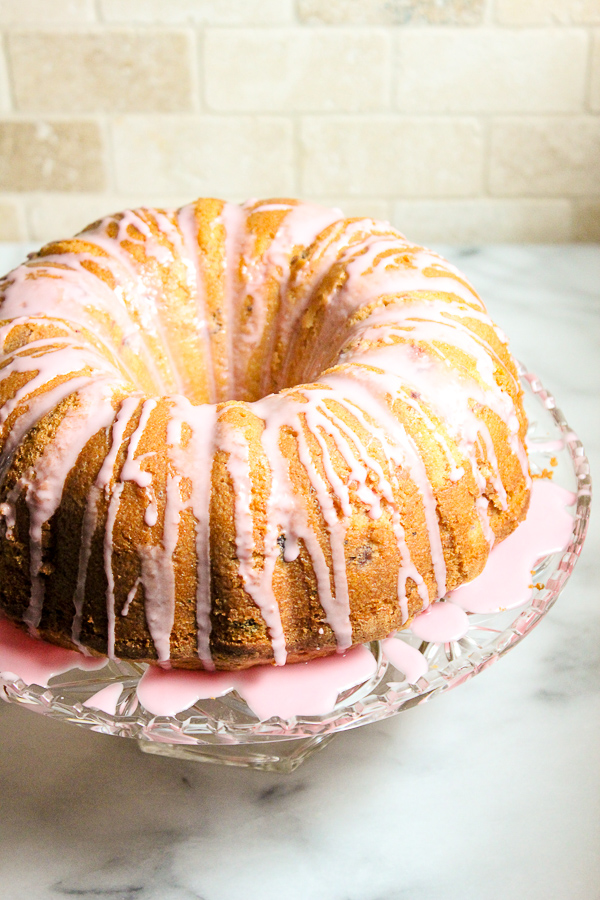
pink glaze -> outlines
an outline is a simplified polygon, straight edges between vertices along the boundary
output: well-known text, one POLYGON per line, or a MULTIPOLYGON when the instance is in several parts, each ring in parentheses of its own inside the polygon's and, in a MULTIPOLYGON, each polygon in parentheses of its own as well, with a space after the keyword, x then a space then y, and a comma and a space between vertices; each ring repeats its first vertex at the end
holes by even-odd
POLYGON ((286 719, 301 715, 322 715, 332 710, 340 693, 367 680, 376 672, 376 662, 370 651, 363 645, 346 653, 282 667, 262 666, 236 673, 191 671, 150 667, 144 674, 138 686, 137 693, 141 704, 153 715, 172 716, 192 706, 197 700, 218 697, 233 689, 237 691, 259 719, 265 720, 275 716, 286 719))
POLYGON ((539 559, 553 552, 560 551, 566 547, 573 531, 573 517, 564 507, 574 504, 576 499, 572 493, 548 480, 536 478, 533 483, 529 510, 526 518, 510 536, 493 548, 484 571, 470 583, 461 586, 449 594, 453 602, 467 611, 478 613, 489 613, 516 607, 527 601, 531 597, 532 570, 539 559))
POLYGON ((560 451, 564 448, 564 440, 562 439, 543 441, 532 440, 531 442, 527 442, 528 448, 533 451, 548 453, 556 453, 560 451))
POLYGON ((198 255, 198 229, 194 204, 190 204, 177 211, 177 218, 182 238, 182 256, 187 262, 187 268, 191 275, 191 289, 197 300, 198 312, 197 324, 205 349, 209 402, 214 405, 216 398, 216 392, 212 348, 207 309, 206 289, 198 255))
POLYGON ((376 661, 366 646, 359 646, 343 654, 338 654, 304 663, 294 664, 278 669, 269 666, 253 667, 243 676, 238 676, 236 688, 255 714, 263 721, 275 715, 285 720, 295 716, 323 715, 332 710, 340 693, 365 681, 376 672, 376 661))
POLYGON ((74 668, 85 670, 97 670, 105 666, 108 660, 104 657, 100 658, 87 657, 78 652, 61 648, 32 637, 6 619, 0 617, 0 673, 15 675, 28 685, 36 684, 42 687, 47 687, 50 679, 74 668))
POLYGON ((428 670, 428 664, 423 654, 417 649, 401 639, 392 637, 382 641, 381 645, 384 657, 397 669, 403 674, 408 682, 414 685, 428 670))
POLYGON ((197 563, 196 611, 198 655, 207 669, 213 669, 210 647, 211 619, 210 524, 208 512, 210 500, 211 483, 205 474, 211 471, 215 445, 215 431, 217 415, 216 405, 193 406, 185 397, 172 397, 171 421, 167 427, 167 439, 170 457, 174 466, 191 480, 191 495, 189 501, 195 520, 197 563), (189 441, 183 446, 182 435, 184 422, 190 430, 189 441))
POLYGON ((227 672, 207 672, 179 669, 167 669, 156 666, 150 666, 140 680, 137 689, 137 696, 142 706, 153 715, 172 716, 190 707, 199 699, 216 698, 224 695, 234 687, 232 674, 227 672))
POLYGON ((233 429, 223 426, 220 435, 220 446, 228 455, 228 470, 233 482, 235 499, 234 513, 236 537, 236 553, 245 589, 252 598, 260 611, 269 631, 275 661, 277 665, 284 665, 286 660, 285 638, 279 609, 272 585, 272 574, 278 550, 277 543, 277 532, 269 520, 269 529, 272 533, 270 553, 265 553, 265 560, 262 571, 255 566, 256 553, 252 512, 253 488, 250 466, 248 442, 233 429))
POLYGON ((116 714, 117 705, 123 689, 123 683, 120 682, 111 684, 95 693, 82 704, 85 707, 101 711, 113 716, 116 714))
POLYGON ((449 601, 441 601, 430 605, 427 609, 415 617, 410 627, 412 633, 423 640, 433 643, 446 643, 459 640, 465 635, 469 627, 468 617, 462 608, 449 601))

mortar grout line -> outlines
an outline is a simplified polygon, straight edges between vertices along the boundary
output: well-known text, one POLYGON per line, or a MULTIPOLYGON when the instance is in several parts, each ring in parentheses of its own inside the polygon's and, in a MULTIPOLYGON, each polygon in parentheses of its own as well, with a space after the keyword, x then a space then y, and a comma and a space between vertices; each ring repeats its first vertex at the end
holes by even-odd
POLYGON ((292 153, 294 196, 299 197, 303 194, 304 173, 303 172, 303 152, 301 130, 302 123, 301 116, 296 113, 291 117, 292 127, 292 153))
POLYGON ((483 195, 487 198, 492 197, 491 187, 492 151, 492 139, 493 117, 489 115, 483 115, 482 122, 484 131, 483 140, 483 167, 482 178, 483 182, 482 187, 483 195))
POLYGON ((1 38, 7 85, 7 90, 10 109, 8 114, 13 114, 17 111, 16 94, 12 67, 10 59, 9 44, 9 39, 6 29, 2 29, 1 38))
POLYGON ((114 117, 109 118, 106 114, 99 116, 98 119, 103 137, 103 146, 105 162, 105 168, 106 178, 110 191, 116 190, 116 164, 114 138, 114 130, 113 125, 114 121, 114 117))
POLYGON ((191 58, 190 62, 191 66, 191 79, 190 84, 192 96, 192 103, 193 111, 196 115, 201 114, 205 111, 206 105, 204 95, 204 88, 206 80, 203 63, 204 60, 203 33, 201 29, 189 28, 190 36, 191 58))

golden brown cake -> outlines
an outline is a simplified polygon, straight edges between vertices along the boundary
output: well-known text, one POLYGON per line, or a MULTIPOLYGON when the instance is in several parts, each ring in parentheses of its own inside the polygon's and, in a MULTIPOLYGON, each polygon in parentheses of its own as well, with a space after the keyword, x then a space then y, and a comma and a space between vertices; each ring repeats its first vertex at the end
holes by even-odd
POLYGON ((241 206, 205 198, 177 210, 138 209, 108 216, 71 239, 49 244, 0 282, 0 610, 47 640, 121 658, 231 669, 262 663, 306 660, 388 635, 433 601, 481 572, 493 542, 503 540, 526 515, 530 476, 524 444, 526 425, 517 373, 502 333, 494 326, 474 290, 449 262, 407 240, 390 225, 291 200, 249 201, 241 206))

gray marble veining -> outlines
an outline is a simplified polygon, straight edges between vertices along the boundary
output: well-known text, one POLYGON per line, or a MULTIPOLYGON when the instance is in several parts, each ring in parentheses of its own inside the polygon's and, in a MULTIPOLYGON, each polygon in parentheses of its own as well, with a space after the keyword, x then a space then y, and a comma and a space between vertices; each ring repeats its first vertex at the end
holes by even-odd
MULTIPOLYGON (((600 549, 597 517, 593 517, 586 550, 561 600, 526 641, 484 675, 453 692, 391 720, 344 734, 289 777, 143 756, 133 742, 73 729, 9 705, 0 705, 0 895, 7 900, 110 897, 119 900, 280 900, 498 900, 510 897, 538 900, 598 900, 600 886, 600 612, 600 549)), ((555 394, 568 419, 586 445, 594 470, 600 471, 600 246, 443 249, 475 283, 518 355, 555 394)), ((12 258, 0 255, 4 270, 25 253, 21 246, 12 258)))

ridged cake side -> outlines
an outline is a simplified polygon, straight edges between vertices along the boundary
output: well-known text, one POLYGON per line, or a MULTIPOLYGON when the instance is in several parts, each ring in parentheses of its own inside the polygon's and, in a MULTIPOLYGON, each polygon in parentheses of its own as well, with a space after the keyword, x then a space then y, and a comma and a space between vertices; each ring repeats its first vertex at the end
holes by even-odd
POLYGON ((506 342, 470 285, 441 257, 412 244, 388 225, 289 200, 250 201, 241 207, 210 198, 175 211, 140 209, 106 217, 71 240, 52 243, 2 280, 0 307, 0 609, 47 639, 129 659, 173 659, 176 664, 225 668, 307 659, 383 636, 404 625, 429 603, 480 572, 493 543, 508 535, 525 516, 530 487, 520 386, 506 342))

